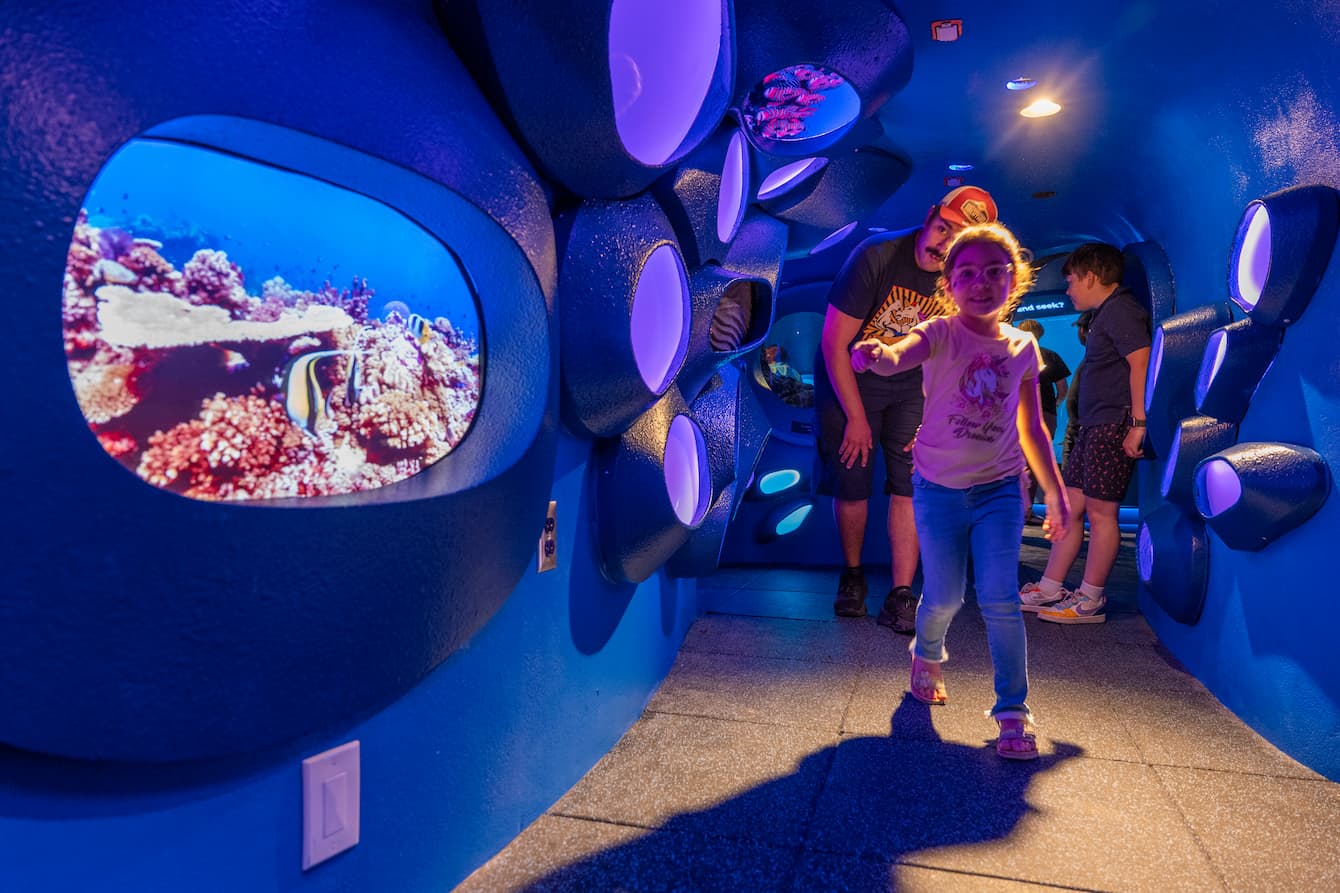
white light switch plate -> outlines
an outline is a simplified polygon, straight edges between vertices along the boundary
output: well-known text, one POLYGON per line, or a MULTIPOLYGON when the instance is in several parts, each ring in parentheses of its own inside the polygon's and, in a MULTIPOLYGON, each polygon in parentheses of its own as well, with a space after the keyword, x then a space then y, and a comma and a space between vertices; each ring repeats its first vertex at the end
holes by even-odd
POLYGON ((303 847, 302 868, 305 870, 359 843, 361 782, 360 763, 360 743, 356 740, 303 760, 302 765, 303 793, 303 847))

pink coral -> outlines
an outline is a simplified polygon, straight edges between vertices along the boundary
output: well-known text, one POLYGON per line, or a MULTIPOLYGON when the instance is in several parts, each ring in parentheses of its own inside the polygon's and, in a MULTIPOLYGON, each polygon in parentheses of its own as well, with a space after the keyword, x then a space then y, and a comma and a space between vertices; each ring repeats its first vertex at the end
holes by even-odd
POLYGON ((225 308, 236 318, 247 308, 252 299, 245 291, 243 274, 236 264, 232 263, 225 252, 211 249, 201 249, 194 254, 182 270, 185 279, 186 299, 191 303, 199 305, 212 305, 225 308))
POLYGON ((266 476, 303 449, 302 437, 294 428, 279 403, 253 395, 228 397, 219 394, 203 401, 199 417, 150 436, 137 471, 149 483, 183 492, 190 497, 211 499, 226 498, 224 494, 249 495, 255 481, 266 476))
POLYGON ((132 453, 140 447, 133 436, 125 432, 98 431, 96 435, 100 444, 109 455, 115 458, 119 458, 132 453))
POLYGON ((137 276, 136 290, 168 293, 184 298, 187 288, 185 277, 179 272, 149 244, 135 243, 130 250, 121 260, 121 264, 137 276))

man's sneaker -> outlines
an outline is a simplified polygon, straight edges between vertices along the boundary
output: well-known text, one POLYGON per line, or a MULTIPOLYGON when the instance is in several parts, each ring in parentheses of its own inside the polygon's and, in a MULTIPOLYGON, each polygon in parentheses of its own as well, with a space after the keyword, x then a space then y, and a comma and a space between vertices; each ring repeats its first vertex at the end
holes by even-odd
POLYGON ((1049 607, 1044 607, 1037 610, 1037 615, 1040 620, 1063 624, 1089 624, 1105 622, 1105 597, 1101 596, 1096 599, 1091 598, 1076 590, 1063 600, 1049 607))
POLYGON ((837 596, 834 603, 834 611, 837 616, 844 617, 865 617, 867 612, 865 603, 868 591, 868 587, 862 571, 858 570, 843 570, 840 579, 837 596))
POLYGON ((901 634, 915 634, 915 626, 917 599, 909 586, 895 587, 887 594, 881 610, 877 618, 877 623, 901 634))
POLYGON ((1037 583, 1029 582, 1020 588, 1019 595, 1022 612, 1038 613, 1041 608, 1056 604, 1069 597, 1071 593, 1062 586, 1057 593, 1049 595, 1042 591, 1037 583))

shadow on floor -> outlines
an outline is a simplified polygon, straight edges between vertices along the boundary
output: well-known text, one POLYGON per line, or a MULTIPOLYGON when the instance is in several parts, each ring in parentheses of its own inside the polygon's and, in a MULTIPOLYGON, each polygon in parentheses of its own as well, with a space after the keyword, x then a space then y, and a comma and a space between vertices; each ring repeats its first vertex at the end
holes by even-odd
MULTIPOLYGON (((1025 796, 1034 779, 1084 751, 1055 741, 1052 752, 1032 761, 1007 761, 996 755, 991 741, 978 748, 941 740, 932 723, 931 709, 906 695, 891 717, 890 737, 849 737, 802 758, 795 772, 741 792, 709 809, 675 815, 654 830, 624 826, 622 830, 635 837, 513 888, 491 877, 485 885, 460 889, 506 888, 539 891, 635 890, 642 891, 788 890, 881 891, 901 889, 897 877, 908 856, 922 850, 1004 840, 1022 818, 1032 809, 1025 796), (792 826, 799 836, 792 847, 776 845, 792 826), (758 823, 759 816, 773 816, 772 822, 758 823)), ((563 821, 560 811, 548 816, 549 821, 563 821)))

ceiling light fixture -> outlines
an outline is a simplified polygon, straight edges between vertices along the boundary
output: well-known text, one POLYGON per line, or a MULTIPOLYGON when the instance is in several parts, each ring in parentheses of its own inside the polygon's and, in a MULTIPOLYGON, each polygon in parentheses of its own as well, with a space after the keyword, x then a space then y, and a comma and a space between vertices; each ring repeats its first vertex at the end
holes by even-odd
POLYGON ((1033 118, 1048 117, 1056 114, 1063 108, 1058 104, 1051 100, 1046 98, 1040 98, 1019 111, 1022 117, 1033 118))
POLYGON ((955 163, 947 165, 950 171, 961 172, 966 172, 974 169, 974 165, 970 163, 955 163))
POLYGON ((1018 91, 1027 90, 1035 87, 1037 83, 1035 79, 1026 77, 1019 77, 1006 82, 1006 88, 1013 91, 1018 91))

